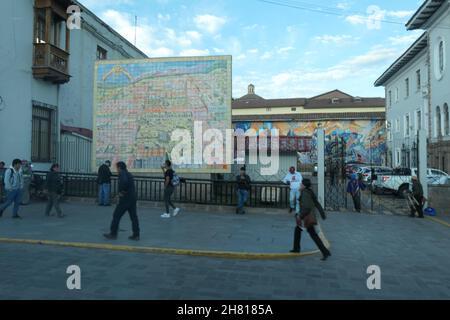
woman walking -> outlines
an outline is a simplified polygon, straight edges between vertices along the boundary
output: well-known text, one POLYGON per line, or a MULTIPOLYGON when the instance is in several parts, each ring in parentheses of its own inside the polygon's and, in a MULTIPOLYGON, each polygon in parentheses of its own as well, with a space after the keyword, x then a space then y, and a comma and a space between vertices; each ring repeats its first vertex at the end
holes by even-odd
POLYGON ((315 208, 318 209, 322 219, 326 219, 325 213, 321 205, 318 201, 316 196, 311 188, 311 183, 310 179, 304 179, 301 184, 300 207, 300 215, 296 214, 297 225, 295 229, 294 238, 294 248, 289 252, 296 253, 300 252, 301 233, 304 227, 305 228, 321 252, 323 256, 321 260, 326 260, 331 254, 329 250, 325 246, 315 230, 315 226, 317 225, 317 220, 315 214, 315 208))
POLYGON ((46 216, 50 216, 50 213, 54 205, 56 210, 58 217, 62 218, 65 217, 60 208, 60 202, 62 197, 63 187, 59 171, 59 164, 53 164, 50 169, 50 171, 47 175, 46 182, 46 188, 48 192, 48 201, 46 209, 46 216))

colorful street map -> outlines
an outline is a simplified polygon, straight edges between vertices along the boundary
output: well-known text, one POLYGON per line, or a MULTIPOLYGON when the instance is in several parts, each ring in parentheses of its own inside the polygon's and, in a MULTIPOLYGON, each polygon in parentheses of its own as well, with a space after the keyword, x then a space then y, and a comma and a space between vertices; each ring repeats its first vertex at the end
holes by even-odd
MULTIPOLYGON (((132 172, 160 172, 162 163, 169 158, 172 150, 178 142, 171 141, 171 134, 176 129, 187 129, 194 139, 194 121, 202 121, 203 131, 210 129, 219 129, 225 134, 225 129, 231 129, 231 56, 218 56, 214 57, 167 58, 115 61, 98 61, 95 68, 94 99, 94 138, 93 167, 96 168, 106 160, 110 160, 114 163, 124 161, 132 172)), ((230 168, 225 165, 208 165, 204 164, 188 164, 176 171, 183 172, 197 172, 212 173, 229 172, 230 168)))

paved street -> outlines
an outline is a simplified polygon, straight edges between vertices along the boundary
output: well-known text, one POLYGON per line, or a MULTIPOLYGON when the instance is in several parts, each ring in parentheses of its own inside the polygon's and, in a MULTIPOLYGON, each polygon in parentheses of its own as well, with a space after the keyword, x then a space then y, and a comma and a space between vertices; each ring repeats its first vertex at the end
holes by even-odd
MULTIPOLYGON (((373 299, 450 299, 450 228, 433 221, 407 218, 402 216, 372 215, 349 213, 332 213, 322 224, 323 231, 331 244, 332 257, 326 262, 320 261, 320 254, 290 259, 258 260, 230 259, 161 254, 152 254, 33 245, 0 243, 0 299, 373 299), (82 291, 69 291, 66 287, 66 267, 74 264, 80 266, 82 273, 82 291), (380 265, 382 290, 369 291, 366 286, 368 265, 380 265)), ((244 252, 283 253, 291 248, 293 220, 288 214, 250 214, 241 217, 231 213, 205 213, 185 211, 174 220, 161 220, 159 209, 140 209, 142 240, 139 246, 244 252)), ((23 221, 11 220, 9 210, 0 220, 0 238, 12 238, 104 243, 101 234, 106 231, 110 221, 112 208, 100 208, 83 204, 63 204, 68 219, 61 220, 43 217, 43 203, 22 208, 23 221)), ((127 240, 130 229, 129 219, 126 215, 121 225, 120 239, 112 244, 137 245, 127 240)), ((304 250, 315 249, 305 233, 304 250)))

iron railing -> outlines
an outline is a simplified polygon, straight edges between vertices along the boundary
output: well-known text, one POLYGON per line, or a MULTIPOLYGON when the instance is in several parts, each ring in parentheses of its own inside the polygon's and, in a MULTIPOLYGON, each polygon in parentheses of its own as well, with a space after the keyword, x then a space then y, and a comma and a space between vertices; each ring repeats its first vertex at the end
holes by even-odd
MULTIPOLYGON (((187 179, 177 187, 173 197, 174 202, 210 205, 218 205, 233 206, 237 204, 237 190, 235 181, 196 179, 187 179)), ((246 206, 253 207, 276 208, 282 209, 289 208, 289 186, 281 183, 267 182, 252 182, 248 200, 246 206)), ((93 174, 77 173, 61 173, 64 186, 64 196, 71 197, 98 198, 98 192, 97 175, 93 174)), ((139 201, 150 201, 163 202, 164 182, 163 178, 159 178, 139 176, 134 177, 135 182, 137 197, 139 201)), ((113 176, 111 184, 111 197, 115 197, 118 192, 118 185, 117 176, 113 176)), ((45 181, 47 172, 37 171, 32 174, 38 175, 45 181)))

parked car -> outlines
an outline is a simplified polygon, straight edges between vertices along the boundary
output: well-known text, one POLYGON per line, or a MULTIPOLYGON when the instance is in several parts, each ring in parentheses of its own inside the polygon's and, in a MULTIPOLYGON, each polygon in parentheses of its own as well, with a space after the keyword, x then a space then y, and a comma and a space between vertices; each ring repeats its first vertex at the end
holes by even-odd
POLYGON ((366 166, 370 166, 370 164, 357 162, 348 162, 345 166, 345 171, 347 178, 351 178, 350 177, 353 173, 357 173, 358 169, 361 167, 366 166))
MULTIPOLYGON (((417 176, 417 168, 408 169, 410 168, 396 168, 398 169, 393 169, 392 173, 384 174, 379 175, 372 185, 373 192, 377 193, 381 191, 388 191, 393 192, 402 197, 405 197, 406 193, 411 190, 411 176, 417 176)), ((448 183, 449 179, 449 175, 442 171, 436 169, 428 168, 427 171, 427 183, 430 185, 435 185, 444 184, 448 183)))
POLYGON ((364 182, 366 182, 371 183, 373 179, 373 175, 377 176, 382 175, 384 175, 392 173, 393 169, 389 167, 381 166, 365 166, 363 167, 359 167, 356 172, 357 174, 361 174, 364 182))

